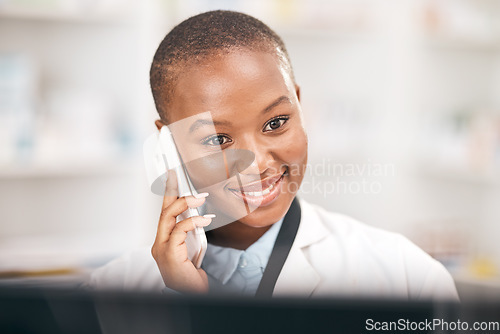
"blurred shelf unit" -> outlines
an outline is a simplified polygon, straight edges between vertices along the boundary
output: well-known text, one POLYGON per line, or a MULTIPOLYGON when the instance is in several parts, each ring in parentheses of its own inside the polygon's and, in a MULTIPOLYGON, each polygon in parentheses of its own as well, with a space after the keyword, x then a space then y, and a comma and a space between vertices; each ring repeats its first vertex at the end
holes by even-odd
POLYGON ((444 112, 428 120, 428 130, 422 135, 425 139, 421 141, 417 161, 417 168, 421 175, 452 181, 464 182, 476 185, 483 185, 500 186, 500 109, 496 108, 453 108, 451 112, 444 112))
POLYGON ((105 161, 93 162, 83 161, 79 163, 76 161, 65 161, 58 164, 51 163, 49 164, 13 164, 0 166, 0 180, 12 179, 16 180, 42 178, 59 178, 97 176, 120 175, 133 175, 142 171, 141 166, 130 161, 105 161))
POLYGON ((96 176, 131 173, 136 166, 130 160, 139 153, 139 140, 136 129, 138 101, 137 82, 133 80, 138 67, 141 43, 146 43, 139 37, 144 22, 141 14, 141 2, 133 0, 115 1, 103 1, 55 0, 50 1, 0 0, 0 38, 2 42, 0 46, 0 180, 10 179, 96 176))
POLYGON ((443 1, 431 1, 423 2, 421 21, 427 45, 431 47, 459 50, 469 50, 496 51, 500 50, 500 26, 498 18, 500 11, 499 2, 495 0, 467 1, 443 1))
POLYGON ((451 166, 437 165, 430 161, 425 162, 421 162, 418 167, 418 174, 424 177, 428 177, 434 179, 438 179, 453 182, 467 183, 472 185, 483 186, 489 186, 500 187, 500 168, 497 170, 475 170, 472 168, 468 168, 456 166, 451 166))
POLYGON ((86 280, 93 269, 103 265, 124 252, 126 240, 111 240, 105 235, 96 233, 91 235, 67 235, 63 237, 59 235, 20 236, 1 239, 2 243, 0 247, 0 284, 14 284, 40 286, 44 285, 57 286, 74 286, 86 280))
POLYGON ((12 4, 5 0, 6 3, 0 3, 0 20, 30 21, 72 23, 88 23, 92 24, 107 23, 114 23, 118 24, 131 23, 133 16, 133 10, 130 1, 125 1, 119 6, 116 5, 112 8, 99 8, 99 6, 86 6, 83 2, 79 5, 76 1, 70 1, 71 5, 66 7, 62 1, 49 2, 45 5, 39 4, 37 5, 17 4, 14 0, 12 4))
POLYGON ((372 32, 367 29, 350 29, 346 30, 326 29, 322 29, 308 26, 302 27, 296 27, 289 25, 283 25, 274 27, 278 34, 286 40, 288 38, 312 40, 325 40, 331 42, 340 42, 367 41, 376 37, 376 33, 372 32))
POLYGON ((496 277, 484 278, 468 274, 464 274, 453 274, 453 278, 458 285, 468 285, 472 287, 486 287, 498 289, 500 290, 500 277, 496 277))
POLYGON ((481 300, 485 301, 492 300, 498 300, 500 297, 500 278, 494 279, 481 279, 479 278, 461 275, 453 275, 453 277, 461 302, 476 301, 481 300))
POLYGON ((371 32, 374 24, 374 8, 376 4, 372 1, 327 1, 321 0, 299 1, 265 0, 242 0, 238 1, 228 0, 213 1, 207 0, 170 0, 168 4, 168 9, 172 14, 172 21, 179 22, 190 16, 206 11, 221 9, 239 11, 252 15, 265 22, 282 35, 288 35, 296 37, 313 38, 347 38, 365 33, 371 32))
POLYGON ((0 286, 5 286, 10 287, 14 286, 19 287, 54 288, 59 289, 63 288, 72 289, 81 289, 83 284, 87 282, 91 274, 91 270, 62 270, 58 271, 48 272, 42 274, 38 273, 24 272, 0 273, 0 286))
POLYGON ((468 51, 473 51, 496 52, 500 51, 500 36, 496 37, 473 38, 460 36, 448 35, 438 35, 428 34, 425 39, 425 45, 426 47, 438 50, 450 50, 461 51, 459 50, 468 51))

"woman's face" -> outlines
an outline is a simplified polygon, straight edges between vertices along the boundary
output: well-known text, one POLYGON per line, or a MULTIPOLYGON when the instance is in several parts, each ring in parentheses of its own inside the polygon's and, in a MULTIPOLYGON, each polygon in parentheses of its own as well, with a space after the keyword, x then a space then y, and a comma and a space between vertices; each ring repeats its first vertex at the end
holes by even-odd
MULTIPOLYGON (((232 148, 251 151, 255 156, 253 167, 242 170, 238 181, 233 177, 210 188, 210 195, 208 199, 218 215, 223 215, 237 217, 240 222, 249 226, 262 227, 275 223, 285 215, 303 179, 307 158, 307 137, 304 130, 299 102, 299 92, 288 72, 276 56, 269 53, 239 50, 222 55, 213 56, 199 64, 187 67, 178 78, 167 109, 169 123, 174 124, 189 117, 209 112, 212 122, 199 122, 194 126, 184 126, 186 130, 174 135, 182 157, 185 161, 215 152, 230 152, 232 148), (251 207, 251 214, 234 213, 235 208, 241 208, 243 202, 251 207)), ((208 178, 197 177, 197 173, 190 173, 196 188, 216 173, 207 173, 208 178)))

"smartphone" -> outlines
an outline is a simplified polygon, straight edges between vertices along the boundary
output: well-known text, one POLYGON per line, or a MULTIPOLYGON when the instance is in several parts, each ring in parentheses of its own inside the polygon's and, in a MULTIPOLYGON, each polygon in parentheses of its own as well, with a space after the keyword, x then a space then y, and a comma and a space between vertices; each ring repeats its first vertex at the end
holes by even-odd
MULTIPOLYGON (((190 179, 187 171, 178 150, 171 132, 167 126, 163 126, 159 132, 147 139, 144 145, 144 155, 147 173, 151 189, 155 193, 164 194, 167 175, 167 170, 174 170, 177 176, 178 188, 178 196, 182 197, 194 195, 197 193, 190 179)), ((188 258, 192 261, 196 268, 200 268, 207 248, 207 240, 203 227, 196 227, 194 230, 187 233, 186 243, 188 252, 188 258)), ((200 215, 198 208, 189 208, 177 217, 177 222, 181 221, 187 218, 200 215)))

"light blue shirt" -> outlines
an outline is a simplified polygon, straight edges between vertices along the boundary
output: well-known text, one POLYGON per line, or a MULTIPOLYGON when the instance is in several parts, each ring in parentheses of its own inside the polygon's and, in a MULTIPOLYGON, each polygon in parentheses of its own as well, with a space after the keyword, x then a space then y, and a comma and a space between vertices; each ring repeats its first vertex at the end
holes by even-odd
POLYGON ((245 250, 217 246, 209 243, 207 249, 202 265, 208 277, 211 292, 233 293, 251 295, 255 295, 268 262, 283 220, 282 219, 276 223, 254 243, 245 250))

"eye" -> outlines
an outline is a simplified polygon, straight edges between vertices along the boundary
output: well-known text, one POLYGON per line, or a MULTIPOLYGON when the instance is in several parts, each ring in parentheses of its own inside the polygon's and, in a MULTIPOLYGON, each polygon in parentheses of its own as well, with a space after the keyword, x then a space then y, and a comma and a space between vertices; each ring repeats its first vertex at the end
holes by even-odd
POLYGON ((202 142, 203 145, 212 146, 221 146, 233 141, 230 138, 224 135, 220 134, 216 135, 215 135, 205 138, 202 142))
POLYGON ((289 117, 287 116, 279 116, 277 117, 272 119, 268 121, 264 127, 263 131, 266 132, 272 131, 276 130, 280 128, 288 121, 289 117))

